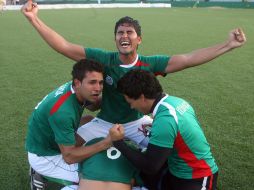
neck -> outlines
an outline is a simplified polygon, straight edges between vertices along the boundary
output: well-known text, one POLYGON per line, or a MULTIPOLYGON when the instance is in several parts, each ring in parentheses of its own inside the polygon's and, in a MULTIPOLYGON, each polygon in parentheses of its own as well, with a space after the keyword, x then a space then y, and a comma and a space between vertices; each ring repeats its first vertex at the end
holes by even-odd
POLYGON ((157 99, 148 99, 146 103, 147 105, 147 109, 146 114, 148 114, 153 113, 150 111, 154 108, 153 105, 155 104, 155 100, 157 99))
POLYGON ((126 55, 127 54, 123 54, 119 53, 119 58, 123 64, 132 64, 135 60, 137 56, 137 55, 136 51, 135 53, 131 53, 126 55))
POLYGON ((164 93, 159 93, 155 99, 153 99, 152 105, 150 107, 150 112, 148 113, 152 113, 154 109, 157 104, 165 95, 164 93))

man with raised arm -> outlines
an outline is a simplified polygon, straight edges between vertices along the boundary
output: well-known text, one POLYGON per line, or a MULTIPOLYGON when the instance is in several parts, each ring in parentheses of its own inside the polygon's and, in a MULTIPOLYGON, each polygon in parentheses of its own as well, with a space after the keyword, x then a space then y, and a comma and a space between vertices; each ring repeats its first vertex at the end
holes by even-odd
POLYGON ((144 56, 137 53, 138 46, 141 45, 142 40, 141 33, 141 27, 138 21, 128 16, 121 18, 116 22, 114 30, 115 38, 115 43, 118 51, 111 52, 101 49, 84 47, 80 45, 69 42, 62 36, 46 25, 38 16, 38 7, 36 3, 32 3, 32 9, 26 9, 31 5, 30 1, 22 7, 22 12, 31 24, 48 44, 51 48, 69 58, 75 60, 87 58, 96 60, 105 65, 104 78, 104 85, 101 108, 99 113, 96 118, 79 129, 78 133, 86 142, 97 137, 106 136, 113 123, 120 123, 124 124, 126 136, 137 143, 146 146, 148 141, 143 134, 141 126, 152 122, 151 118, 131 108, 127 103, 122 95, 116 90, 117 82, 124 74, 133 69, 146 70, 157 75, 163 75, 206 63, 234 49, 242 46, 246 41, 245 35, 241 29, 234 29, 228 34, 228 39, 223 42, 213 46, 196 50, 189 53, 169 56, 163 55, 144 56))

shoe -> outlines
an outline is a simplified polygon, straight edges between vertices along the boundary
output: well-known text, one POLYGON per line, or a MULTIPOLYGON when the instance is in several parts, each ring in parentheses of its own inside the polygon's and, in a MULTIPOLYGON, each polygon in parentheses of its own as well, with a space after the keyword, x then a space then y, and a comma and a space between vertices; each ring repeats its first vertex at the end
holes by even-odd
POLYGON ((41 175, 35 171, 31 166, 29 170, 30 180, 30 189, 33 190, 45 190, 46 185, 45 180, 42 175, 41 175))

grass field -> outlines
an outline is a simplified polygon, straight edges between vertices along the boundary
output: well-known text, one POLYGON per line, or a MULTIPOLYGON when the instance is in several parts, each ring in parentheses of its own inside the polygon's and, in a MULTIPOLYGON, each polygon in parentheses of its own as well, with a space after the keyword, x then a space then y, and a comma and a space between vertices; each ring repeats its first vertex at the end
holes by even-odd
MULTIPOLYGON (((188 8, 154 9, 150 8, 140 9, 121 9, 77 9, 55 10, 43 10, 39 12, 41 19, 72 42, 81 44, 87 47, 97 47, 115 51, 113 30, 115 21, 122 16, 129 15, 140 20, 143 32, 143 42, 139 49, 139 53, 146 55, 155 54, 166 54, 170 55, 188 52, 197 48, 205 47, 226 40, 229 30, 239 26, 245 30, 248 40, 245 46, 229 53, 205 65, 169 75, 160 79, 165 91, 170 94, 182 97, 192 103, 195 108, 220 169, 218 184, 218 190, 254 190, 254 172, 254 82, 253 78, 254 74, 254 10, 234 9, 196 9, 188 8)), ((73 62, 50 49, 19 11, 7 11, 0 15, 0 87, 1 91, 0 106, 1 113, 0 118, 0 177, 1 189, 8 190, 28 190, 28 164, 24 144, 27 127, 27 119, 36 103, 50 91, 71 78, 70 72, 73 62)))

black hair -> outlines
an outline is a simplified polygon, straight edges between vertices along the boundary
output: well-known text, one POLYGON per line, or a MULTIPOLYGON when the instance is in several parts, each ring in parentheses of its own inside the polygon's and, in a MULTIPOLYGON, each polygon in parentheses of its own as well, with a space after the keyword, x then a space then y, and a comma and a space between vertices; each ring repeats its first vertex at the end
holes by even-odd
POLYGON ((139 20, 134 20, 134 19, 128 16, 126 16, 121 18, 116 22, 115 27, 114 33, 116 37, 117 30, 119 26, 124 24, 128 24, 134 28, 138 36, 141 36, 141 27, 138 21, 139 20))
POLYGON ((90 59, 81 59, 80 61, 76 62, 73 66, 72 73, 71 71, 73 84, 74 86, 74 79, 79 79, 77 80, 81 81, 86 77, 86 73, 95 71, 101 73, 103 73, 103 66, 102 64, 90 59))
POLYGON ((133 99, 137 99, 143 94, 146 98, 150 99, 154 99, 158 97, 162 92, 162 88, 159 82, 155 76, 154 75, 154 74, 147 71, 141 70, 132 70, 128 72, 118 81, 117 88, 117 90, 121 93, 128 96, 129 98, 133 99))

